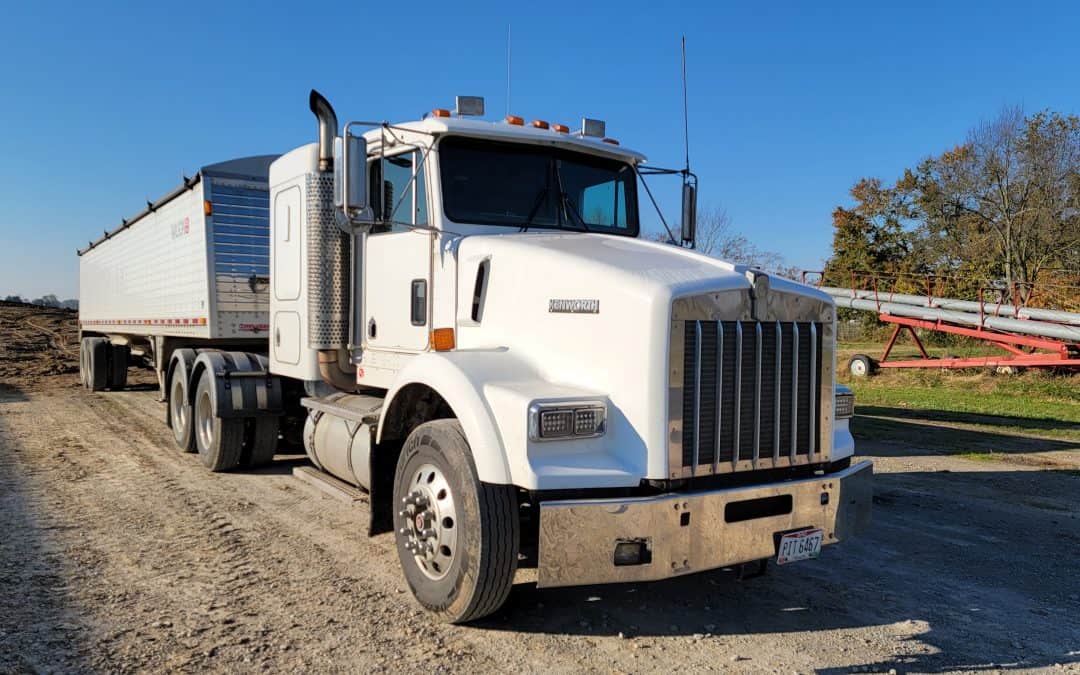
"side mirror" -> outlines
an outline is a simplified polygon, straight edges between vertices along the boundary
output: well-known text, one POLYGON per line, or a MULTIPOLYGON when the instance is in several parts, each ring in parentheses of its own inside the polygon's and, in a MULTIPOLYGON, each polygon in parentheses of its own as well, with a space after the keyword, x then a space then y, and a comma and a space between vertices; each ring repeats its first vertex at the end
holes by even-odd
POLYGON ((682 198, 682 218, 681 237, 683 245, 688 244, 693 249, 696 231, 696 194, 697 188, 696 183, 692 183, 688 181, 683 183, 682 198))
POLYGON ((334 181, 335 205, 342 210, 349 221, 355 223, 371 223, 372 217, 368 202, 367 149, 366 139, 361 136, 353 136, 346 128, 345 137, 336 137, 334 143, 334 181))

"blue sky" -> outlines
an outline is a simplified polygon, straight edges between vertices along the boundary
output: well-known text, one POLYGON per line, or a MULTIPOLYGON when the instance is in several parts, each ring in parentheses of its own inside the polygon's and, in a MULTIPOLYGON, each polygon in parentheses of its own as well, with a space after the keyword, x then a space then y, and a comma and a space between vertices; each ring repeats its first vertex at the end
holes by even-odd
MULTIPOLYGON (((230 157, 284 151, 314 139, 315 125, 305 101, 312 86, 329 96, 342 119, 412 120, 433 107, 451 107, 455 93, 485 95, 491 120, 505 113, 505 43, 507 23, 513 25, 513 114, 576 125, 583 115, 606 119, 609 135, 648 155, 652 164, 677 167, 683 162, 678 38, 688 39, 691 160, 701 180, 700 204, 726 207, 735 225, 760 246, 781 252, 795 265, 817 270, 830 249, 832 208, 848 201, 847 189, 861 175, 893 178, 907 165, 962 140, 967 129, 1007 105, 1080 113, 1080 2, 852 3, 703 3, 681 7, 658 2, 558 3, 273 4, 235 3, 41 3, 8 3, 0 31, 0 293, 77 295, 77 248, 178 184, 182 173, 230 157)), ((662 189, 666 214, 676 218, 675 189, 662 189)))

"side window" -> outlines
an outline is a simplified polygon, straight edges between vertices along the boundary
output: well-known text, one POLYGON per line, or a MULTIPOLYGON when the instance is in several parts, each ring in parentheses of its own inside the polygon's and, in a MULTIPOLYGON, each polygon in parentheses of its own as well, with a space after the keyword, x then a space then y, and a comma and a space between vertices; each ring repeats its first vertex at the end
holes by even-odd
POLYGON ((428 222, 426 196, 425 172, 419 161, 424 156, 419 150, 385 157, 371 162, 370 179, 370 191, 372 206, 377 219, 390 224, 389 231, 404 231, 407 224, 420 224, 425 226, 428 222))
POLYGON ((621 182, 616 180, 589 186, 583 189, 581 215, 587 223, 608 227, 626 228, 626 210, 624 202, 625 197, 622 193, 623 189, 621 182))

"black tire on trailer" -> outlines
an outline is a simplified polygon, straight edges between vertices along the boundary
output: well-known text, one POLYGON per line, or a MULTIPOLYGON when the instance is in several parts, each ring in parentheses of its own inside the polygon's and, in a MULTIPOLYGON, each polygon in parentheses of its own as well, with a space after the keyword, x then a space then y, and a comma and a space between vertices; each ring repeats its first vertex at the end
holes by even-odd
POLYGON ((197 451, 194 431, 193 408, 188 396, 188 384, 184 373, 181 368, 176 367, 170 376, 169 391, 170 424, 172 428, 175 443, 184 453, 193 453, 197 451))
POLYGON ((511 486, 486 484, 479 480, 468 443, 457 420, 446 419, 423 423, 409 435, 398 458, 394 489, 395 535, 399 558, 407 583, 420 604, 450 623, 463 623, 489 615, 502 606, 511 590, 519 551, 519 524, 515 489, 511 486))
POLYGON ((212 387, 214 375, 208 370, 204 370, 199 380, 193 405, 194 431, 198 453, 203 464, 212 471, 217 472, 227 471, 236 468, 239 464, 243 447, 244 433, 244 419, 239 417, 235 418, 222 418, 214 415, 212 387))
POLYGON ((91 391, 95 392, 104 390, 108 384, 108 368, 110 345, 105 338, 96 337, 86 339, 87 378, 86 387, 91 391))
POLYGON ((866 377, 872 375, 877 369, 876 361, 869 356, 864 354, 857 354, 849 360, 848 365, 849 372, 856 377, 866 377))
POLYGON ((89 338, 82 338, 80 341, 80 350, 79 355, 80 359, 79 368, 79 375, 80 385, 88 389, 88 342, 89 338))
POLYGON ((126 385, 128 365, 130 353, 130 347, 127 345, 110 345, 108 372, 108 388, 111 390, 122 390, 126 385))
POLYGON ((254 468, 267 465, 272 462, 278 446, 279 430, 279 417, 270 415, 249 418, 245 435, 245 444, 242 456, 241 465, 247 468, 254 468))

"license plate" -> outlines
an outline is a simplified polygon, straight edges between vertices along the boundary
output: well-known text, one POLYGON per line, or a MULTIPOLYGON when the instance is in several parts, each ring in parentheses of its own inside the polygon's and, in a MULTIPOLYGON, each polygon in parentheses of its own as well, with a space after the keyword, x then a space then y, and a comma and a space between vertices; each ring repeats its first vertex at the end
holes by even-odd
POLYGON ((823 535, 823 529, 808 529, 783 535, 780 540, 777 558, 777 564, 782 565, 808 559, 819 558, 823 535))

